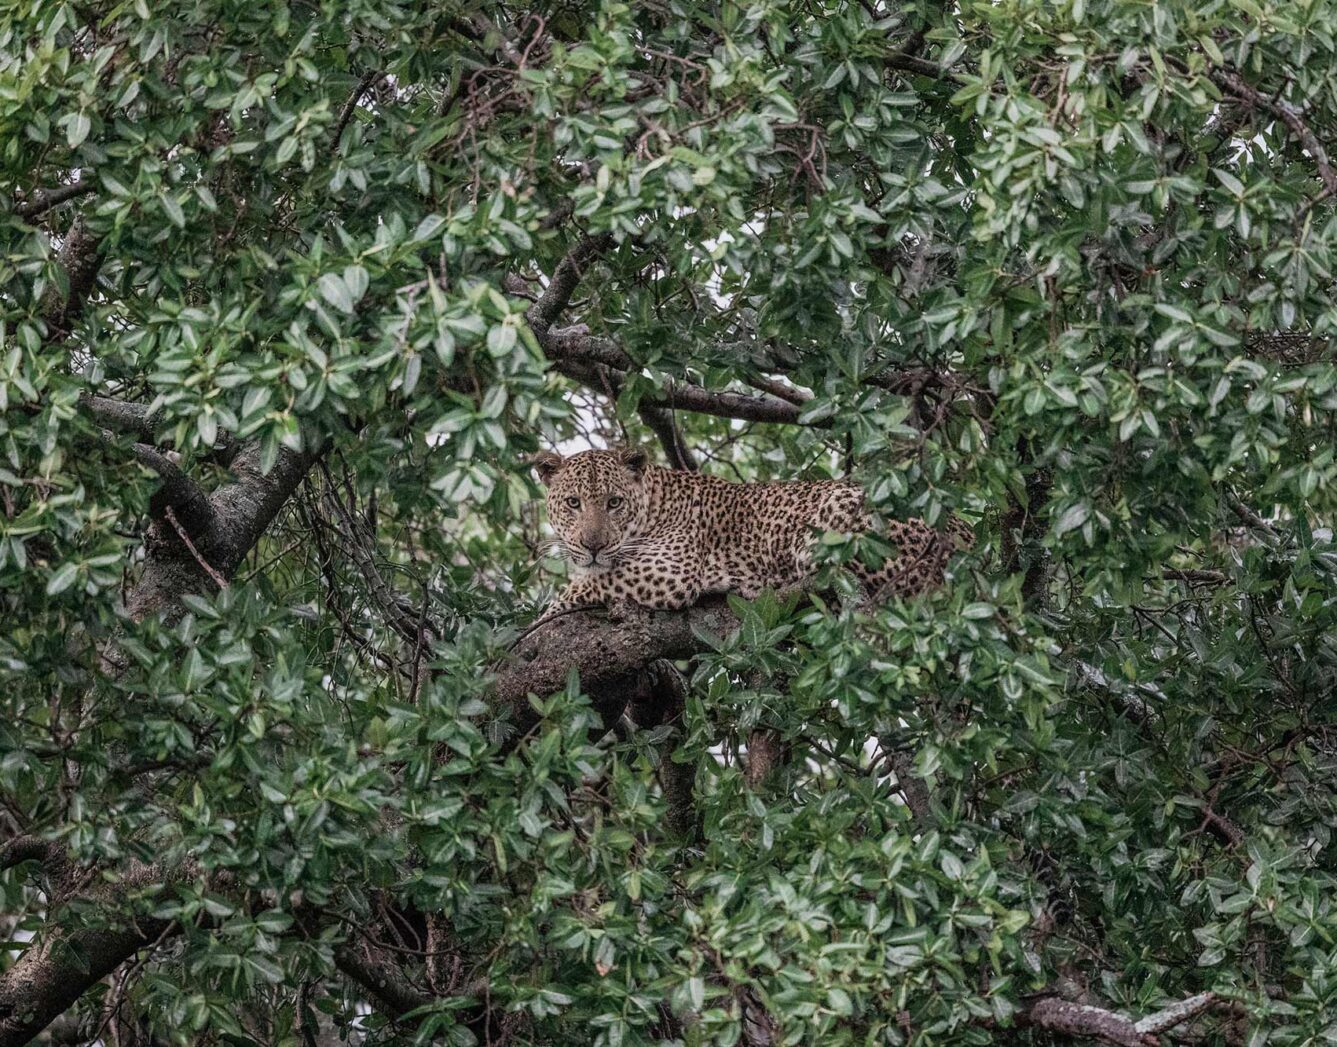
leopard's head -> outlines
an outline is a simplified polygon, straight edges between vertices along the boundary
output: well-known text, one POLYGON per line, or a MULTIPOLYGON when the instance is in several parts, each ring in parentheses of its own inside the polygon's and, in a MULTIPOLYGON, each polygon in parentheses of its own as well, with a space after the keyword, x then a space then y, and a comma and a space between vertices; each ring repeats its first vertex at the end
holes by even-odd
POLYGON ((643 482, 648 463, 645 452, 634 449, 614 451, 586 451, 565 458, 551 451, 540 452, 533 460, 535 471, 547 488, 548 518, 558 538, 559 547, 580 574, 611 569, 632 553, 637 535, 642 531, 648 509, 648 495, 643 482))

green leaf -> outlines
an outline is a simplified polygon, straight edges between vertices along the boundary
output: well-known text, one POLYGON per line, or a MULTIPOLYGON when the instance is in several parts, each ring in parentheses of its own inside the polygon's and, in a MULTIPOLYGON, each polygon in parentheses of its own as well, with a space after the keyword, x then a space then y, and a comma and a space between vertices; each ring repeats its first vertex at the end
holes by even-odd
POLYGON ((57 595, 71 586, 77 578, 79 573, 79 564, 72 562, 65 562, 54 572, 47 582, 46 591, 47 595, 57 595))
POLYGON ((353 313, 355 300, 349 288, 340 275, 333 273, 326 273, 320 277, 317 284, 320 294, 328 303, 341 311, 349 314, 353 313))
POLYGON ((91 128, 91 121, 88 115, 81 111, 71 116, 66 124, 67 143, 71 149, 77 148, 86 140, 91 128))

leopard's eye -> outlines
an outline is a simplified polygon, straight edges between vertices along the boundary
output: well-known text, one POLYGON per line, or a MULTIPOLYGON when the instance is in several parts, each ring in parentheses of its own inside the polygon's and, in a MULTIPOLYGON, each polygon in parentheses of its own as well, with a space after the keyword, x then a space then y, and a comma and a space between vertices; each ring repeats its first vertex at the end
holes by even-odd
POLYGON ((618 496, 613 496, 608 499, 607 505, 609 509, 616 509, 623 503, 623 499, 618 496))
POLYGON ((579 509, 581 504, 579 497, 571 496, 566 499, 566 504, 573 509, 579 509))

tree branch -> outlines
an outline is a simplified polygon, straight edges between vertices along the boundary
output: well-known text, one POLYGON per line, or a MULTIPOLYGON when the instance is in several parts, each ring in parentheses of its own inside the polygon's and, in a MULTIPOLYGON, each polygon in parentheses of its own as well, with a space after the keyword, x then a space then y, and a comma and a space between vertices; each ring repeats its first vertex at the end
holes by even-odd
POLYGON ((153 422, 148 405, 118 400, 114 398, 88 394, 80 397, 79 406, 101 425, 108 429, 134 437, 137 441, 148 444, 155 443, 153 422))
MULTIPOLYGON (((542 349, 564 374, 601 392, 607 392, 606 383, 591 365, 602 365, 624 374, 640 369, 634 360, 611 340, 592 335, 583 323, 556 330, 551 326, 567 305, 589 263, 613 244, 611 234, 583 238, 563 257, 543 293, 527 311, 526 318, 542 349)), ((648 401, 652 409, 679 409, 743 420, 796 423, 800 413, 799 406, 776 397, 711 391, 677 379, 669 379, 663 397, 648 401)))
POLYGON ((699 633, 722 635, 734 629, 738 622, 723 600, 712 600, 681 611, 636 611, 624 618, 613 620, 596 611, 583 611, 554 618, 523 638, 513 653, 512 661, 497 675, 493 692, 494 707, 507 714, 518 738, 532 728, 539 718, 527 696, 545 697, 563 688, 570 670, 575 668, 587 693, 623 685, 657 659, 688 657, 706 647, 699 633))
MULTIPOLYGON (((79 398, 79 407, 105 429, 131 437, 140 443, 155 447, 164 444, 156 437, 157 417, 147 404, 120 400, 112 397, 84 394, 79 398)), ((230 433, 223 431, 218 434, 212 453, 208 458, 226 465, 233 459, 240 449, 237 441, 230 433)))
POLYGON ((666 384, 664 397, 654 402, 673 409, 678 409, 742 420, 786 424, 799 424, 801 411, 797 406, 770 396, 760 396, 734 392, 717 392, 676 380, 671 380, 666 384))
POLYGON ((59 338, 67 334, 83 308, 84 301, 93 288, 101 263, 100 240, 88 231, 82 220, 76 220, 71 227, 59 252, 58 261, 66 276, 68 291, 62 296, 55 287, 48 293, 44 306, 44 318, 49 329, 48 335, 59 338))
MULTIPOLYGON (((671 377, 665 381, 663 396, 641 400, 660 409, 683 410, 743 420, 797 425, 802 411, 799 406, 773 396, 711 390, 671 377)), ((562 373, 600 392, 610 391, 595 369, 595 365, 609 368, 617 380, 612 387, 615 396, 628 372, 636 366, 624 352, 609 340, 583 334, 576 335, 568 331, 539 342, 562 373)))
POLYGON ((64 203, 93 191, 96 186, 94 180, 82 175, 79 181, 49 189, 40 189, 34 192, 30 198, 14 208, 14 214, 26 220, 33 219, 64 203))
POLYGON ((242 447, 231 466, 235 481, 214 491, 208 500, 213 515, 208 526, 193 537, 195 550, 188 549, 171 528, 156 523, 149 539, 149 554, 139 581, 127 599, 127 609, 135 620, 178 607, 181 595, 208 590, 211 586, 210 575, 199 562, 201 558, 223 578, 229 580, 302 481, 316 459, 314 453, 281 448, 269 473, 261 471, 262 449, 258 440, 242 447))
POLYGON ((1209 991, 1184 999, 1140 1020, 1136 1024, 1137 1030, 1145 1034, 1159 1034, 1190 1020, 1220 1001, 1215 993, 1209 991))
POLYGON ((410 984, 397 969, 398 965, 384 957, 373 959, 370 954, 373 948, 369 943, 363 943, 360 949, 348 942, 334 950, 334 961, 339 970, 369 993, 388 1015, 396 1019, 409 1012, 432 1003, 433 997, 410 984))
POLYGON ((45 863, 50 859, 56 847, 53 843, 31 835, 21 835, 0 846, 0 872, 27 861, 33 860, 45 863))
POLYGON ((697 471, 698 465, 692 452, 685 440, 672 411, 648 402, 642 401, 638 407, 638 412, 646 425, 654 432, 664 451, 667 460, 672 468, 684 471, 697 471))
POLYGON ((262 445, 257 441, 244 447, 230 466, 236 481, 216 491, 210 499, 216 514, 217 524, 208 537, 208 553, 221 572, 230 578, 301 483, 316 460, 316 452, 281 448, 269 473, 262 471, 262 445))
POLYGON ((75 1003, 87 988, 108 975, 140 949, 153 944, 166 922, 145 918, 130 926, 64 932, 57 929, 41 942, 29 945, 11 968, 0 974, 0 1047, 25 1047, 52 1021, 75 1003))
POLYGON ((1213 992, 1205 992, 1188 998, 1136 1022, 1104 1008, 1070 1001, 1056 996, 1046 996, 1037 1000, 1018 1016, 1020 1023, 1060 1034, 1086 1038, 1127 1047, 1154 1047, 1158 1042, 1157 1035, 1196 1016, 1218 1001, 1213 992))
POLYGON ((896 70, 930 77, 936 79, 959 79, 956 75, 951 73, 941 65, 903 52, 899 52, 885 56, 884 63, 887 67, 896 70))
POLYGON ((332 148, 337 151, 342 135, 353 115, 360 100, 382 74, 380 70, 374 69, 365 73, 361 78, 343 107, 332 131, 331 140, 332 148))
MULTIPOLYGON (((617 393, 625 376, 640 370, 639 365, 612 340, 593 335, 583 323, 554 330, 552 326, 568 304, 588 264, 613 244, 610 233, 582 239, 563 257, 543 293, 527 311, 526 318, 544 352, 562 373, 600 392, 617 393), (616 373, 600 372, 600 366, 616 373)), ((781 424, 798 424, 807 397, 801 390, 787 390, 787 396, 710 390, 680 379, 670 378, 665 381, 663 396, 640 401, 653 412, 645 421, 663 438, 663 422, 652 414, 657 410, 682 410, 740 420, 781 424)), ((671 461, 684 459, 678 442, 665 446, 671 461), (669 446, 679 447, 679 452, 668 451, 669 446)), ((893 379, 879 375, 874 383, 896 391, 893 379)), ((824 428, 827 423, 818 422, 813 425, 824 428)))
POLYGON ((150 513, 156 519, 161 519, 169 512, 173 512, 189 536, 203 534, 213 525, 215 516, 212 505, 198 485, 165 454, 156 448, 142 443, 135 443, 131 449, 136 460, 159 475, 161 484, 150 500, 150 513))
POLYGON ((561 260, 540 297, 526 312, 527 321, 542 346, 551 326, 567 305, 585 271, 591 262, 609 248, 614 242, 611 234, 604 233, 595 236, 582 238, 561 260))
POLYGON ((1216 83, 1232 92, 1237 98, 1254 106, 1268 110, 1280 119, 1313 158, 1324 187, 1324 194, 1329 196, 1337 194, 1337 173, 1330 162, 1326 151, 1299 111, 1289 103, 1277 97, 1268 97, 1249 84, 1240 73, 1231 68, 1219 67, 1211 72, 1211 77, 1216 83))

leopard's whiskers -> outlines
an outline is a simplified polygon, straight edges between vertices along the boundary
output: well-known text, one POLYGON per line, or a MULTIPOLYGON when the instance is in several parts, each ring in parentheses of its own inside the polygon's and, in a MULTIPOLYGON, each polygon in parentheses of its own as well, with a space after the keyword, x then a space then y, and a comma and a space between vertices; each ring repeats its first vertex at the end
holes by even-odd
POLYGON ((542 542, 538 545, 530 561, 533 565, 549 557, 555 557, 561 559, 570 559, 570 549, 560 537, 542 542))

